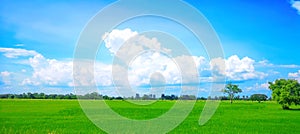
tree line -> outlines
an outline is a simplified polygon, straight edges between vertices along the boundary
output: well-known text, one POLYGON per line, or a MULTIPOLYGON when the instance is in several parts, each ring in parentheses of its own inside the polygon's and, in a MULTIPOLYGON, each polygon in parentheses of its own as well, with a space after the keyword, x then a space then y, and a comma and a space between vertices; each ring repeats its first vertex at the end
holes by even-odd
POLYGON ((176 100, 180 99, 187 100, 194 100, 197 98, 193 95, 183 95, 179 97, 174 95, 168 95, 162 94, 161 97, 156 98, 155 95, 149 94, 151 95, 148 95, 144 94, 144 95, 140 97, 139 93, 138 95, 137 93, 135 97, 122 97, 118 96, 116 97, 114 96, 102 95, 96 92, 88 93, 84 95, 76 95, 71 93, 67 94, 51 94, 39 93, 35 93, 27 92, 29 93, 15 94, 0 94, 0 99, 89 99, 102 100, 100 99, 109 100, 122 100, 126 99, 145 100, 154 100, 158 99, 163 100, 176 100))
MULTIPOLYGON (((0 99, 90 99, 101 100, 101 99, 108 100, 122 100, 126 99, 137 100, 184 100, 230 100, 230 97, 226 96, 220 96, 210 97, 212 96, 204 97, 197 97, 194 95, 182 95, 178 97, 178 96, 171 94, 173 95, 168 95, 162 94, 160 97, 156 98, 156 96, 151 94, 149 95, 143 94, 145 95, 141 96, 137 93, 135 97, 121 97, 119 96, 117 97, 105 95, 102 95, 96 92, 90 93, 83 95, 76 95, 71 93, 67 94, 51 94, 39 93, 35 93, 27 92, 29 93, 15 94, 0 94, 0 99)), ((232 99, 234 100, 244 100, 261 101, 265 101, 267 100, 267 96, 262 94, 255 94, 248 97, 249 96, 245 96, 239 97, 241 96, 236 96, 232 99)))
POLYGON ((236 85, 229 83, 221 91, 228 96, 220 96, 210 97, 212 96, 204 97, 197 97, 193 95, 183 95, 179 96, 173 95, 168 95, 162 94, 160 97, 156 98, 156 96, 151 94, 149 95, 143 94, 145 95, 141 96, 137 93, 135 97, 117 97, 102 95, 96 92, 90 93, 83 95, 76 95, 71 93, 67 94, 56 94, 34 93, 29 92, 21 94, 0 94, 0 99, 93 99, 116 100, 132 99, 141 100, 152 100, 156 99, 165 100, 197 100, 230 100, 231 104, 235 100, 248 100, 262 102, 260 101, 272 100, 276 100, 280 104, 281 104, 283 109, 288 109, 292 104, 296 105, 300 105, 300 85, 297 80, 289 79, 278 79, 273 82, 269 82, 269 89, 272 90, 272 97, 268 98, 268 96, 264 94, 254 94, 249 97, 247 96, 235 96, 243 91, 236 85))
MULTIPOLYGON (((300 105, 300 82, 299 84, 298 80, 292 79, 278 79, 273 82, 268 82, 269 86, 268 88, 272 91, 272 99, 277 101, 282 107, 282 109, 290 109, 290 106, 293 104, 297 106, 298 105, 300 105)), ((230 83, 229 83, 224 87, 226 88, 222 89, 223 93, 227 94, 230 101, 232 104, 232 100, 235 98, 235 94, 241 93, 242 91, 238 86, 230 83)), ((267 96, 262 94, 255 94, 250 97, 251 100, 255 100, 259 101, 266 100, 267 96)))

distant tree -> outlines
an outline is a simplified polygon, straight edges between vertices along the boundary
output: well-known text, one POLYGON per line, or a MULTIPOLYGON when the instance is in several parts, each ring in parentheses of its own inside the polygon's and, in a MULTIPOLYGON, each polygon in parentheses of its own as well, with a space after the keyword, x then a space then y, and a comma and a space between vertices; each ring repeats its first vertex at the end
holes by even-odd
POLYGON ((135 97, 135 99, 140 99, 140 95, 137 93, 135 97))
POLYGON ((229 100, 227 96, 220 96, 219 99, 222 100, 229 100))
POLYGON ((12 94, 8 94, 8 98, 10 99, 14 99, 15 97, 16 96, 12 94))
POLYGON ((285 79, 279 79, 274 82, 269 82, 269 89, 273 90, 272 91, 272 99, 274 99, 280 104, 281 104, 283 109, 289 109, 289 107, 293 102, 295 105, 299 105, 300 103, 300 85, 297 80, 285 79))
POLYGON ((150 97, 148 95, 144 94, 142 98, 142 100, 148 100, 150 97))
POLYGON ((242 90, 237 86, 239 85, 233 85, 235 84, 228 83, 225 87, 225 89, 221 90, 226 94, 228 94, 228 97, 230 98, 230 102, 232 105, 232 101, 233 99, 235 94, 242 92, 242 90))
POLYGON ((33 93, 33 99, 39 99, 39 94, 37 93, 33 93))
POLYGON ((239 96, 235 96, 234 99, 236 100, 240 100, 240 96, 238 95, 239 96))
POLYGON ((39 95, 40 99, 45 99, 45 94, 44 93, 40 93, 39 95))
POLYGON ((162 100, 166 99, 165 98, 165 94, 162 94, 161 97, 162 100))
POLYGON ((267 95, 263 94, 254 94, 250 96, 250 100, 254 101, 258 101, 260 103, 262 101, 266 101, 268 97, 267 95))
POLYGON ((179 99, 184 100, 196 100, 197 99, 195 95, 183 95, 179 97, 179 99))
POLYGON ((114 98, 117 100, 124 100, 123 97, 117 96, 119 97, 114 98))
POLYGON ((197 98, 197 100, 206 100, 208 99, 204 97, 201 97, 197 98))
POLYGON ((32 93, 30 92, 28 92, 27 95, 28 98, 33 99, 34 97, 32 93))
POLYGON ((105 95, 103 97, 104 100, 109 100, 111 98, 109 96, 105 95))

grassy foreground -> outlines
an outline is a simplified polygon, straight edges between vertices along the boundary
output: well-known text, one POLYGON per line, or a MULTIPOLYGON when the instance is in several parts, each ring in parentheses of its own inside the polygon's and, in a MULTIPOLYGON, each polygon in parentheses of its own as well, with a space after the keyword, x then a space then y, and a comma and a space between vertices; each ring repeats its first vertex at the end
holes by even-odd
MULTIPOLYGON (((232 105, 228 102, 222 102, 213 117, 203 126, 198 126, 198 121, 200 113, 205 103, 204 101, 198 101, 190 115, 177 128, 169 133, 279 133, 300 133, 300 110, 282 110, 280 105, 276 104, 276 102, 267 102, 259 103, 255 102, 239 101, 233 103, 232 105)), ((0 100, 0 133, 6 134, 13 133, 104 133, 89 120, 82 111, 77 100, 0 100)), ((164 113, 175 103, 171 101, 159 101, 147 107, 145 106, 137 106, 131 105, 124 101, 108 101, 111 107, 118 113, 124 116, 135 119, 147 119, 154 118, 164 113)))

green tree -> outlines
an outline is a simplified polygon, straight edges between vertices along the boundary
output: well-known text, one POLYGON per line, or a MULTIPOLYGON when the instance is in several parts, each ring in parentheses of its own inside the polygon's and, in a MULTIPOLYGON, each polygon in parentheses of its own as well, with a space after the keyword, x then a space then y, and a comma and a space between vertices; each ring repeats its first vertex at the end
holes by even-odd
POLYGON ((280 104, 281 104, 283 109, 289 109, 289 107, 293 102, 295 105, 299 105, 300 103, 300 85, 297 80, 293 80, 289 79, 288 80, 284 79, 279 79, 274 82, 269 82, 269 89, 273 90, 272 91, 272 98, 278 102, 280 104))
POLYGON ((225 87, 225 89, 221 90, 225 93, 229 95, 227 96, 230 98, 230 102, 231 104, 234 97, 235 94, 242 92, 242 90, 237 86, 239 85, 233 85, 235 84, 228 83, 225 87))
POLYGON ((262 101, 266 101, 268 97, 267 95, 263 94, 254 94, 250 96, 250 100, 254 101, 258 101, 260 103, 262 101))

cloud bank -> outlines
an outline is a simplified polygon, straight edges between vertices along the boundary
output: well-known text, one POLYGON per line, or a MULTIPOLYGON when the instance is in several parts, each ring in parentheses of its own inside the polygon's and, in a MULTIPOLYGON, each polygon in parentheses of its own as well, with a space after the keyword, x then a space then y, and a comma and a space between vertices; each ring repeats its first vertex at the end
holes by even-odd
MULTIPOLYGON (((186 66, 186 69, 193 66, 186 64, 186 60, 193 59, 199 73, 199 75, 188 73, 189 69, 183 70, 192 77, 199 77, 200 81, 208 83, 213 82, 218 82, 212 77, 226 77, 228 81, 261 80, 269 76, 266 72, 258 71, 256 67, 297 68, 297 65, 275 65, 266 60, 264 61, 256 61, 249 57, 241 57, 234 55, 224 59, 222 58, 208 59, 202 56, 177 55, 171 58, 166 55, 173 50, 164 49, 156 38, 148 38, 145 36, 139 36, 139 33, 130 29, 116 29, 103 35, 105 46, 113 56, 118 54, 120 50, 122 55, 117 55, 121 58, 127 56, 123 54, 134 55, 128 52, 134 51, 131 48, 127 50, 121 47, 129 38, 136 37, 141 42, 148 44, 148 48, 157 48, 162 49, 167 53, 162 53, 154 51, 146 51, 135 56, 128 65, 128 70, 124 69, 121 65, 116 72, 121 72, 128 71, 128 77, 122 79, 128 80, 131 86, 137 86, 150 85, 151 81, 161 80, 160 75, 152 75, 158 73, 162 75, 166 84, 173 85, 180 84, 182 81, 182 73, 178 65, 178 64, 182 64, 186 66)), ((25 59, 26 62, 18 62, 23 66, 27 66, 28 68, 19 69, 19 72, 13 72, 9 70, 1 70, 1 86, 6 85, 15 84, 21 86, 65 86, 70 87, 77 86, 73 84, 73 61, 69 60, 61 60, 48 58, 39 53, 34 50, 29 50, 18 48, 0 48, 0 52, 6 59, 25 59), (18 75, 22 76, 24 77, 18 77, 18 75)), ((118 64, 115 65, 101 62, 102 61, 95 61, 94 72, 95 79, 86 79, 81 83, 84 85, 88 85, 94 82, 99 86, 113 86, 112 68, 118 66, 118 64)), ((288 78, 294 78, 299 80, 300 75, 300 71, 288 74, 288 78)), ((268 84, 264 83, 251 88, 267 88, 268 84)), ((143 50, 147 50, 134 43, 132 44, 127 44, 143 50)), ((82 71, 91 71, 82 69, 82 71)))

